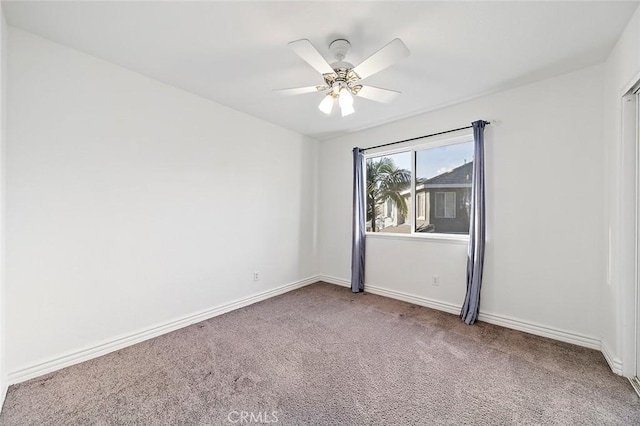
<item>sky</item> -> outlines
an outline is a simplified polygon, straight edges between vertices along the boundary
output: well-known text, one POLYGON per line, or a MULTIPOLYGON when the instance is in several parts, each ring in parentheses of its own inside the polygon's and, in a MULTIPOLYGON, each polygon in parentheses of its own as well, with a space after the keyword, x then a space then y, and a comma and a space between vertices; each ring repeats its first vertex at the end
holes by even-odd
MULTIPOLYGON (((416 155, 417 169, 417 179, 430 178, 448 171, 465 163, 473 160, 473 142, 465 142, 417 151, 416 155)), ((397 167, 411 170, 411 151, 385 156, 391 158, 397 167)))

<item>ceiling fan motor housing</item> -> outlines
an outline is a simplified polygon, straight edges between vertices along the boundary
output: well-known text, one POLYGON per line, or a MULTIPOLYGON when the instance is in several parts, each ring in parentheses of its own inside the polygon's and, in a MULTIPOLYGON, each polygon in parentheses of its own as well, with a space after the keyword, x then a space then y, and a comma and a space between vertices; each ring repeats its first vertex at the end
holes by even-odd
POLYGON ((323 76, 327 85, 333 88, 332 95, 338 97, 338 89, 344 88, 350 90, 353 95, 357 94, 361 86, 356 86, 357 81, 360 80, 359 76, 353 71, 354 65, 344 60, 351 48, 350 42, 345 39, 337 39, 329 44, 329 50, 336 60, 331 66, 334 70, 336 74, 324 74, 323 76))
POLYGON ((337 97, 340 89, 348 89, 355 96, 363 86, 357 84, 360 79, 358 75, 352 70, 353 65, 349 64, 349 68, 337 67, 334 66, 335 73, 323 75, 325 82, 327 86, 334 89, 331 93, 332 96, 337 97))

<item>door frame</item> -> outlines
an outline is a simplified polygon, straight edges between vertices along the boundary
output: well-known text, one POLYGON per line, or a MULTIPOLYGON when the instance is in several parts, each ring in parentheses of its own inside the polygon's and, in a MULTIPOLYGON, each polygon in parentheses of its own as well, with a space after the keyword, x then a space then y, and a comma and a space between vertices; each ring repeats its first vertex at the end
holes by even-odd
POLYGON ((640 366, 640 304, 640 139, 640 96, 640 72, 620 93, 621 110, 617 156, 612 166, 610 177, 613 181, 615 207, 611 212, 610 222, 613 239, 610 244, 610 272, 608 283, 614 286, 614 302, 612 315, 614 320, 620 369, 618 373, 628 378, 640 396, 640 381, 638 377, 640 366))
POLYGON ((634 332, 633 350, 634 354, 632 362, 633 366, 632 375, 628 378, 637 393, 640 397, 640 289, 640 189, 640 81, 633 86, 625 101, 634 105, 635 133, 634 137, 636 154, 635 159, 635 244, 635 270, 633 298, 634 302, 633 316, 634 332))

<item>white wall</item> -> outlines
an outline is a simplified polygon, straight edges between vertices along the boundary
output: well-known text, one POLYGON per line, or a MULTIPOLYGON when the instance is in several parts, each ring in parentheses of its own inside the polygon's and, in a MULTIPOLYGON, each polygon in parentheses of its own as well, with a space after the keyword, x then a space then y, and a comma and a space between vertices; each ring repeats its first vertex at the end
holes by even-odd
POLYGON ((5 172, 5 153, 7 128, 6 111, 6 87, 7 39, 7 26, 2 7, 0 7, 0 410, 4 401, 8 385, 7 380, 5 334, 5 314, 6 310, 5 297, 5 265, 4 261, 5 251, 5 172))
POLYGON ((636 144, 635 137, 623 142, 622 133, 622 97, 632 84, 640 80, 640 8, 634 14, 605 64, 604 105, 604 134, 607 175, 607 209, 606 226, 611 235, 608 256, 610 266, 607 283, 603 286, 601 298, 603 306, 603 348, 614 365, 626 376, 632 376, 635 364, 634 353, 635 329, 634 325, 635 247, 635 215, 634 217, 636 144))
POLYGON ((7 369, 12 377, 35 365, 201 311, 308 278, 316 274, 314 244, 316 160, 317 142, 305 137, 20 30, 9 29, 9 53, 7 177, 7 369), (260 271, 260 282, 252 282, 252 271, 260 271))
MULTIPOLYGON (((322 142, 320 146, 319 243, 321 273, 339 280, 348 280, 350 276, 351 178, 351 150, 354 146, 365 147, 465 126, 478 119, 498 120, 498 124, 486 127, 487 246, 481 311, 501 323, 588 346, 598 347, 600 334, 599 292, 605 277, 604 224, 604 163, 602 159, 602 66, 596 66, 364 131, 322 142)), ((462 304, 465 291, 466 245, 449 242, 384 239, 367 238, 366 284, 383 290, 403 293, 456 309, 462 304), (440 275, 440 285, 436 288, 430 283, 432 275, 440 275)))

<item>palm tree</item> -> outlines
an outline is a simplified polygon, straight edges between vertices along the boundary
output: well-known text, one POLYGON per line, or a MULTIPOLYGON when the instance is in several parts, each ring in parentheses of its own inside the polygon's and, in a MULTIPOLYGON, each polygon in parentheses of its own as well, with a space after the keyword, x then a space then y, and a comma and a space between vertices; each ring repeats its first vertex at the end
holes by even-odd
POLYGON ((377 210, 378 206, 390 200, 396 205, 400 214, 406 216, 408 208, 405 198, 401 195, 401 191, 407 188, 410 182, 411 174, 408 170, 402 169, 398 169, 394 164, 391 158, 383 157, 378 160, 371 159, 367 161, 366 169, 367 177, 367 221, 371 220, 371 230, 376 233, 376 224, 377 210))

